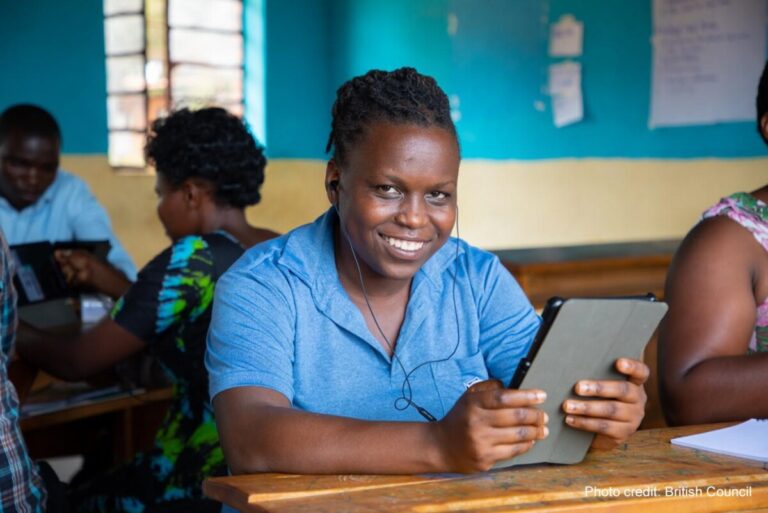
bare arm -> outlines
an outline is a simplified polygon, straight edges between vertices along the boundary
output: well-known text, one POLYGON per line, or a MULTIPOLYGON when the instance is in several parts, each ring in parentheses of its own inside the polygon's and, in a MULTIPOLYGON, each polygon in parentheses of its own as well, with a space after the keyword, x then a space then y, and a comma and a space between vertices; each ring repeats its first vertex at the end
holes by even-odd
POLYGON ((107 369, 145 347, 144 342, 109 318, 105 318, 90 330, 76 337, 67 339, 38 330, 28 325, 22 324, 17 334, 16 348, 19 355, 27 361, 52 375, 66 380, 75 381, 107 369))
POLYGON ((498 382, 487 381, 476 385, 464 395, 444 419, 438 422, 375 422, 303 412, 292 408, 286 397, 272 390, 258 387, 244 387, 229 389, 217 395, 213 402, 222 444, 228 464, 234 474, 262 472, 327 473, 369 473, 408 474, 430 472, 468 472, 489 469, 494 462, 522 453, 547 434, 545 414, 534 407, 545 399, 542 391, 504 390, 498 382))
POLYGON ((38 373, 38 369, 21 358, 13 358, 8 365, 8 375, 16 390, 18 399, 20 403, 24 403, 31 390, 38 373))
POLYGON ((768 386, 768 354, 747 355, 748 345, 755 326, 757 302, 756 297, 764 298, 759 277, 768 264, 766 253, 749 232, 728 218, 721 217, 708 220, 696 227, 686 239, 678 252, 668 275, 665 293, 670 309, 659 330, 659 362, 661 397, 668 420, 673 424, 703 423, 768 416, 768 397, 763 392, 768 386))

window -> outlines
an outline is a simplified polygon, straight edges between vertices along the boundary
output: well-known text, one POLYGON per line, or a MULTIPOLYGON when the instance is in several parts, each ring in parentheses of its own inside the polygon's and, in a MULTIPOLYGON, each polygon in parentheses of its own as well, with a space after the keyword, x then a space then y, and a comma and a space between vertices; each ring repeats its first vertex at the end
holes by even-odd
POLYGON ((240 116, 244 113, 244 73, 243 2, 239 0, 104 0, 109 148, 108 153, 110 165, 120 169, 145 169, 143 150, 147 129, 153 120, 171 110, 184 107, 197 108, 209 105, 221 106, 240 116))

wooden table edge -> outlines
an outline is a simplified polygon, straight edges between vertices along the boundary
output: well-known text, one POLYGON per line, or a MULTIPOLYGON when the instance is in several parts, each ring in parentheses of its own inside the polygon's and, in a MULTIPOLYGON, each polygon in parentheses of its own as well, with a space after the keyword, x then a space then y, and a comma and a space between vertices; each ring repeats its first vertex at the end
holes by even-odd
POLYGON ((80 404, 69 406, 59 410, 21 418, 20 425, 22 431, 36 429, 70 421, 139 406, 148 403, 169 399, 173 397, 173 387, 166 387, 147 391, 133 395, 129 393, 115 397, 100 398, 80 404))

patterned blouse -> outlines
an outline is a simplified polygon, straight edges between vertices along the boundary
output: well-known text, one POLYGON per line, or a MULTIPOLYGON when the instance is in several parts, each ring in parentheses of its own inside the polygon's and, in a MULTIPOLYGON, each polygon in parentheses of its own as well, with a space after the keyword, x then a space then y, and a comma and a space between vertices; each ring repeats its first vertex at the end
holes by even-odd
MULTIPOLYGON (((702 219, 718 216, 726 216, 741 225, 752 233, 754 237, 767 252, 768 250, 768 205, 749 194, 741 192, 732 195, 723 199, 704 213, 702 219)), ((750 352, 768 352, 768 298, 758 306, 756 324, 749 346, 750 352)))
POLYGON ((111 314, 114 321, 144 341, 152 355, 159 361, 173 385, 173 399, 150 452, 140 454, 130 463, 74 491, 72 499, 79 511, 111 511, 142 512, 146 506, 183 501, 200 501, 204 504, 201 487, 205 477, 226 474, 226 467, 208 395, 208 378, 203 362, 215 282, 244 251, 238 242, 222 231, 212 234, 182 238, 156 257, 139 273, 137 281, 116 304, 111 314))

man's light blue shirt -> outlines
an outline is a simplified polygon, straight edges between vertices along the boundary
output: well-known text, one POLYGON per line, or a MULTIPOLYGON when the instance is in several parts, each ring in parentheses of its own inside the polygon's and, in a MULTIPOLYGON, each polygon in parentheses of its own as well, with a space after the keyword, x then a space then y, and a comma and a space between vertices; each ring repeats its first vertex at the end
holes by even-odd
POLYGON ((68 241, 109 240, 111 247, 108 257, 109 262, 122 271, 133 282, 136 278, 136 269, 132 260, 113 233, 108 215, 82 179, 62 170, 58 170, 55 180, 35 203, 18 212, 5 198, 0 196, 0 225, 10 245, 44 241, 68 241))
POLYGON ((451 239, 414 275, 406 314, 396 345, 396 359, 390 357, 369 330, 359 309, 355 306, 340 283, 335 264, 333 230, 337 217, 332 209, 318 219, 279 238, 249 249, 217 283, 206 358, 212 397, 225 390, 246 385, 270 388, 288 397, 295 409, 371 420, 424 421, 419 413, 401 398, 410 396, 404 376, 408 374, 413 401, 441 419, 471 384, 492 377, 508 383, 539 328, 540 320, 517 283, 494 255, 471 246, 459 239, 451 239))

